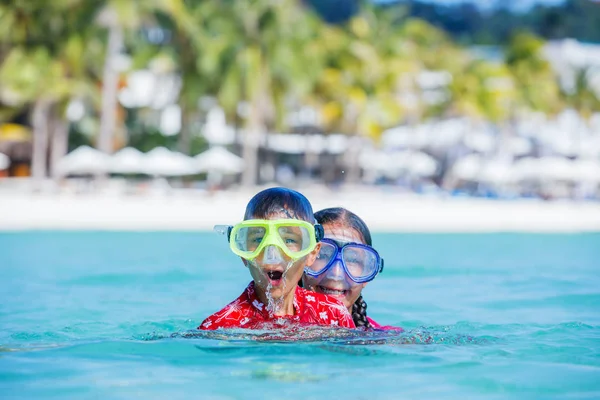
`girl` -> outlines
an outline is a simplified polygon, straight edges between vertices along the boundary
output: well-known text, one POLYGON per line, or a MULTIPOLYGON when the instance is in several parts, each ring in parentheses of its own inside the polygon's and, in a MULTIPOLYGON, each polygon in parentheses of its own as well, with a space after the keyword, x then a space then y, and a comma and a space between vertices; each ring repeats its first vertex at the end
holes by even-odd
POLYGON ((253 329, 275 327, 290 322, 313 325, 331 325, 354 328, 354 322, 346 307, 339 301, 324 294, 310 292, 297 286, 305 269, 314 263, 320 247, 319 241, 323 235, 323 228, 315 223, 311 204, 301 193, 285 188, 272 188, 260 192, 251 199, 247 206, 243 222, 233 226, 218 226, 214 228, 227 235, 232 252, 241 257, 244 264, 248 268, 253 279, 243 293, 234 301, 221 310, 205 319, 197 329, 212 330, 219 328, 248 328, 253 329))
POLYGON ((320 251, 316 261, 307 267, 303 279, 303 286, 318 293, 330 295, 341 301, 352 314, 355 325, 359 327, 403 331, 400 327, 382 326, 366 315, 367 305, 362 296, 362 290, 377 274, 383 270, 383 260, 372 246, 370 231, 364 221, 355 214, 343 208, 330 208, 319 211, 315 215, 316 221, 324 227, 324 238, 321 242, 320 251))

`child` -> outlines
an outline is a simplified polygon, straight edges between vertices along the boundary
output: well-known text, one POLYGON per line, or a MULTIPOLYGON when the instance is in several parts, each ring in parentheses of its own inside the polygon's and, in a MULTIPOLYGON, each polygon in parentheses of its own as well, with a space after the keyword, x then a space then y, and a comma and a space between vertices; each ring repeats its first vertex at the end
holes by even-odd
POLYGON ((318 293, 323 293, 334 297, 342 302, 352 314, 355 325, 361 327, 388 330, 403 331, 401 327, 382 326, 366 315, 367 305, 362 296, 362 289, 383 270, 383 260, 378 253, 372 246, 371 234, 365 222, 355 214, 345 208, 329 208, 316 212, 315 217, 324 230, 324 235, 317 260, 306 269, 303 279, 303 286, 318 293))
POLYGON ((205 319, 197 329, 212 330, 220 328, 242 328, 255 329, 273 327, 291 322, 309 325, 330 325, 352 328, 356 327, 346 307, 339 301, 325 294, 310 292, 298 286, 305 267, 313 265, 320 248, 319 241, 323 234, 322 226, 315 224, 312 207, 308 200, 301 194, 293 190, 284 188, 272 188, 260 192, 251 199, 247 206, 243 222, 231 227, 215 226, 227 234, 232 252, 241 257, 244 264, 249 270, 253 280, 238 298, 221 310, 205 319))

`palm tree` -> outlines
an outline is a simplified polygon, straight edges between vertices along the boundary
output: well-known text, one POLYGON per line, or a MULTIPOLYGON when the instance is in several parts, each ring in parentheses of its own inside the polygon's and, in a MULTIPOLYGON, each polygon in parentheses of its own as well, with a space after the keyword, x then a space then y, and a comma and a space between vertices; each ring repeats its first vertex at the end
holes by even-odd
POLYGON ((226 109, 229 115, 234 114, 241 102, 247 104, 248 109, 243 140, 243 155, 247 167, 242 176, 242 183, 246 186, 253 185, 256 181, 258 166, 258 147, 264 137, 268 125, 281 123, 282 119, 284 99, 287 95, 300 96, 310 90, 314 73, 307 61, 313 55, 303 52, 303 44, 312 33, 315 26, 315 19, 295 0, 254 0, 245 2, 218 2, 218 9, 211 19, 207 21, 210 39, 200 43, 204 50, 200 64, 203 72, 211 76, 219 76, 213 81, 219 83, 216 93, 220 102, 226 109))
POLYGON ((0 31, 0 42, 12 45, 0 48, 0 82, 7 91, 11 92, 19 105, 23 107, 32 103, 33 146, 32 165, 32 176, 38 180, 46 176, 47 157, 51 134, 54 135, 53 144, 53 159, 59 158, 61 152, 66 151, 66 124, 57 122, 64 119, 63 111, 66 102, 74 96, 85 96, 93 92, 88 81, 83 78, 85 74, 81 54, 86 30, 98 6, 98 1, 57 1, 49 5, 26 4, 22 3, 12 7, 0 6, 0 24, 4 29, 0 31))
POLYGON ((96 25, 105 28, 107 32, 106 50, 102 75, 102 105, 100 115, 100 130, 97 143, 97 148, 110 154, 113 150, 113 138, 116 127, 116 116, 118 104, 117 100, 120 71, 115 67, 115 61, 122 51, 130 36, 135 36, 143 24, 156 24, 157 14, 170 18, 177 24, 193 32, 192 25, 185 6, 182 0, 156 0, 140 2, 125 0, 109 0, 104 2, 96 20, 96 25))
POLYGON ((560 94, 557 79, 549 63, 542 55, 543 40, 529 33, 519 33, 512 37, 506 49, 506 63, 519 90, 517 106, 528 111, 542 111, 548 113, 555 113, 560 107, 560 94))

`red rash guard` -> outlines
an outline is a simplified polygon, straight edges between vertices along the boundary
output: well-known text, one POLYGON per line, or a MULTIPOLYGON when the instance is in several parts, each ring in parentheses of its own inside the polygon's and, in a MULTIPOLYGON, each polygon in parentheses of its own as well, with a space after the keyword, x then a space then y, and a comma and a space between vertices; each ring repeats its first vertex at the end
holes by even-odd
POLYGON ((260 301, 256 294, 253 281, 240 296, 221 310, 206 318, 198 328, 202 330, 215 330, 219 328, 235 328, 258 329, 266 323, 283 319, 293 322, 310 325, 330 325, 348 328, 356 328, 352 318, 342 303, 332 297, 326 295, 308 291, 300 287, 296 287, 294 299, 294 314, 280 317, 270 315, 265 304, 260 301))

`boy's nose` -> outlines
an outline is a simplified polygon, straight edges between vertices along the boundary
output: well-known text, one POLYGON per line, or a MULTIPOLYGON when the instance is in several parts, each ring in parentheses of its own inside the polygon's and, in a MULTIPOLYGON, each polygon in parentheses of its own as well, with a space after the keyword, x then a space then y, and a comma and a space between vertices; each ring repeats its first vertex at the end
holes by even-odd
POLYGON ((263 264, 278 264, 283 263, 284 259, 279 248, 278 247, 273 245, 269 245, 264 249, 263 254, 263 264))

